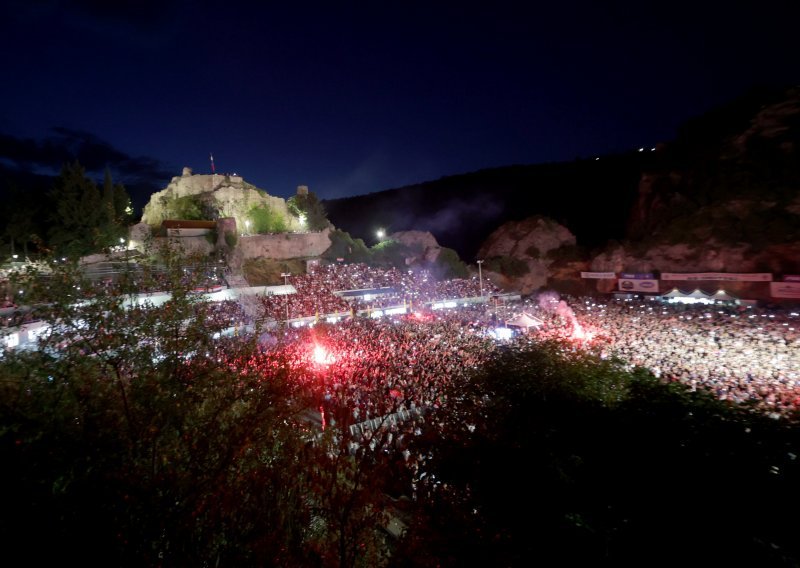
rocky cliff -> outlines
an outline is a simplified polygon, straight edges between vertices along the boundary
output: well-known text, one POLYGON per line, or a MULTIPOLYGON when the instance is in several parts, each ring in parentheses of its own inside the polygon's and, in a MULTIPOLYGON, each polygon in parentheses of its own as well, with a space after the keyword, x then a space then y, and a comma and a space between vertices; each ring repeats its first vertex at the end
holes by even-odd
POLYGON ((427 231, 401 231, 392 233, 389 238, 406 246, 410 250, 414 252, 414 255, 407 258, 406 263, 410 265, 420 263, 432 263, 436 261, 442 249, 441 245, 437 241, 433 234, 427 231))
POLYGON ((524 220, 507 222, 494 231, 479 249, 478 255, 483 261, 483 269, 491 280, 502 288, 528 294, 542 287, 546 286, 551 275, 551 267, 562 257, 571 253, 576 244, 576 238, 568 229, 552 220, 541 216, 535 216, 524 220))
MULTIPOLYGON (((636 200, 630 211, 627 238, 609 242, 591 255, 571 246, 575 242, 564 228, 532 217, 522 224, 506 223, 484 243, 478 256, 486 259, 485 270, 491 256, 504 260, 493 264, 506 270, 500 281, 505 287, 517 287, 521 292, 556 284, 580 291, 590 285, 580 281, 580 271, 617 272, 768 272, 778 274, 800 274, 800 88, 767 92, 754 92, 688 122, 673 142, 659 144, 643 167, 636 200)), ((590 287, 613 286, 614 281, 592 281, 590 287)))
POLYGON ((143 210, 142 222, 152 227, 158 227, 163 220, 173 218, 188 210, 203 219, 214 220, 221 218, 234 218, 240 231, 247 233, 252 211, 259 208, 267 210, 284 224, 285 228, 290 231, 302 230, 299 219, 291 214, 284 199, 269 195, 264 191, 248 183, 238 176, 220 175, 193 175, 191 169, 184 168, 182 175, 174 177, 165 189, 153 194, 143 210))
POLYGON ((642 175, 637 203, 632 207, 628 236, 622 246, 614 245, 591 261, 591 270, 660 271, 706 271, 800 273, 800 87, 767 93, 751 93, 688 123, 674 142, 661 146, 651 169, 642 175))

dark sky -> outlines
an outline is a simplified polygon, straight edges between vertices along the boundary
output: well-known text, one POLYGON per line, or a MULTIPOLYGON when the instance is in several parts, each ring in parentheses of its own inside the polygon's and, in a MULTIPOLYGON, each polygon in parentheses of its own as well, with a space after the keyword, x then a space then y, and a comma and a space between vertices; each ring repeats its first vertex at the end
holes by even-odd
MULTIPOLYGON (((192 2, 176 0, 6 0, 0 4, 0 53, 4 78, 0 92, 0 165, 55 172, 67 156, 75 156, 99 175, 107 164, 117 180, 163 188, 186 164, 197 173, 210 172, 209 153, 213 153, 218 172, 235 172, 272 194, 287 197, 302 183, 323 198, 367 193, 495 166, 568 160, 649 146, 673 138, 680 123, 741 94, 752 85, 800 82, 800 45, 796 31, 800 2, 748 2, 745 8, 731 3, 617 2, 362 2, 192 2)), ((145 197, 133 196, 140 207, 145 197)))

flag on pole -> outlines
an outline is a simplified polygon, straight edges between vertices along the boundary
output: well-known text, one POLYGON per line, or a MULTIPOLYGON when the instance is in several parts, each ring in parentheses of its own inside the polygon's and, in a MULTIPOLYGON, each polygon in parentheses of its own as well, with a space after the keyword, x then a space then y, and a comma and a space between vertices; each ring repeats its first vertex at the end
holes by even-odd
POLYGON ((214 154, 210 153, 210 158, 212 173, 213 175, 215 172, 215 168, 214 164, 213 155, 214 154))

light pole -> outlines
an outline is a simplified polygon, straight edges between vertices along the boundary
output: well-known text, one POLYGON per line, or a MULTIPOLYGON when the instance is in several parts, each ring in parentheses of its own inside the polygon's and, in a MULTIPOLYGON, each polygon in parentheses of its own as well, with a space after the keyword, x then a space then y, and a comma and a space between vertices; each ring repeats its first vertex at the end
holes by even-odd
MULTIPOLYGON (((286 313, 286 321, 288 326, 289 313, 288 300, 288 294, 287 290, 284 290, 285 309, 286 313)), ((280 274, 284 279, 284 285, 288 287, 288 277, 292 274, 284 272, 280 274)))
POLYGON ((480 294, 483 299, 484 293, 483 295, 482 276, 482 271, 481 266, 484 261, 485 260, 477 260, 477 261, 479 272, 480 293, 480 294))

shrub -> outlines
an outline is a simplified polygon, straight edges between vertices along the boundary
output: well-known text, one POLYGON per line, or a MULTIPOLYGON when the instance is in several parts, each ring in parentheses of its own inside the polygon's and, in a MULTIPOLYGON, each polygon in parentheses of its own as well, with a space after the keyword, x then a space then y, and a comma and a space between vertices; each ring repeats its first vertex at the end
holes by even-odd
POLYGON ((502 274, 508 277, 521 277, 528 273, 530 269, 526 263, 518 258, 506 256, 500 256, 498 257, 493 257, 486 260, 485 265, 488 270, 502 274))
POLYGON ((203 204, 197 196, 191 195, 177 198, 168 202, 165 208, 167 218, 186 220, 201 220, 204 218, 203 209, 203 204))
POLYGON ((287 229, 287 223, 283 216, 278 212, 266 205, 259 205, 251 209, 248 214, 248 218, 251 223, 251 228, 254 232, 259 234, 266 233, 274 233, 285 232, 287 229))
POLYGON ((231 231, 225 231, 225 242, 229 248, 233 248, 237 245, 238 241, 238 237, 235 232, 231 231))
POLYGON ((469 274, 467 266, 460 258, 455 250, 443 247, 440 251, 435 263, 434 272, 439 278, 447 279, 458 278, 467 278, 469 274))

